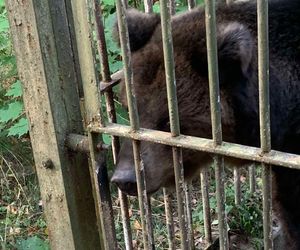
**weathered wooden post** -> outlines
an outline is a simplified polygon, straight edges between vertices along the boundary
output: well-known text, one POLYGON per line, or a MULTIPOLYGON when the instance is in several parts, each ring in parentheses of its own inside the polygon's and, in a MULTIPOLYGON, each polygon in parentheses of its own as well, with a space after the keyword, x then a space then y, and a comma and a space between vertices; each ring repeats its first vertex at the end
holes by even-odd
POLYGON ((30 133, 36 166, 46 218, 48 223, 49 235, 52 249, 99 249, 100 244, 99 227, 99 220, 96 215, 95 203, 93 197, 91 178, 87 158, 84 154, 70 152, 65 146, 66 135, 70 133, 83 134, 83 127, 79 104, 78 83, 80 79, 76 62, 75 41, 70 31, 74 27, 70 23, 70 2, 63 0, 14 0, 16 1, 6 0, 12 35, 20 78, 23 84, 25 108, 30 124, 30 133))

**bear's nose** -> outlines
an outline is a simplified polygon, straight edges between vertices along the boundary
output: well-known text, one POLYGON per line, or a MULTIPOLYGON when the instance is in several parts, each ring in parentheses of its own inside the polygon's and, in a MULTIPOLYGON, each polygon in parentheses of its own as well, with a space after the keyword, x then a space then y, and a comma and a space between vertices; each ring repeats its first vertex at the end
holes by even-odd
POLYGON ((116 170, 113 175, 111 179, 111 182, 115 183, 123 192, 129 195, 136 196, 137 194, 137 185, 136 181, 135 172, 131 170, 116 170))

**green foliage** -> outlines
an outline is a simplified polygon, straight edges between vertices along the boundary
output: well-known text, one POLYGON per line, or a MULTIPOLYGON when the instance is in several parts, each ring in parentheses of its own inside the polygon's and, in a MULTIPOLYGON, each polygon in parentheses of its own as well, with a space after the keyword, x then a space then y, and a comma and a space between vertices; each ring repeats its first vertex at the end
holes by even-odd
POLYGON ((9 27, 6 12, 4 5, 4 0, 0 0, 0 139, 4 137, 11 136, 15 136, 20 137, 28 133, 28 123, 25 117, 23 103, 21 99, 22 93, 21 83, 18 79, 17 74, 16 61, 14 56, 12 52, 12 46, 9 34, 9 27))
POLYGON ((49 244, 45 241, 36 236, 34 236, 24 240, 22 240, 18 241, 17 246, 17 250, 50 250, 49 244))

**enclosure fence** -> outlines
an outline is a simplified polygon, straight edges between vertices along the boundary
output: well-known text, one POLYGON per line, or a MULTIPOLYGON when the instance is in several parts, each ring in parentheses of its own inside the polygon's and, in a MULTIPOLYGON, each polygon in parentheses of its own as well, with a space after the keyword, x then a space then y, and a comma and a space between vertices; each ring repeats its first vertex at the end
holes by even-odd
MULTIPOLYGON (((120 73, 110 74, 100 3, 95 0, 84 1, 54 0, 22 0, 6 1, 20 78, 24 85, 24 99, 27 115, 30 122, 30 133, 49 232, 50 241, 52 249, 118 249, 109 182, 105 158, 105 151, 112 149, 114 164, 120 149, 119 137, 131 138, 132 143, 138 191, 138 196, 143 236, 143 249, 155 249, 155 240, 153 234, 150 199, 147 194, 144 168, 140 153, 140 142, 145 141, 168 145, 172 148, 181 243, 181 249, 195 249, 189 184, 185 182, 182 163, 182 149, 191 149, 213 154, 215 175, 220 249, 229 249, 228 234, 225 209, 224 177, 224 157, 232 157, 260 163, 262 168, 264 244, 264 249, 272 249, 271 165, 300 169, 300 156, 271 150, 270 136, 269 88, 268 69, 268 2, 264 0, 257 0, 258 36, 260 135, 261 149, 222 141, 222 131, 217 52, 215 0, 205 0, 206 32, 212 129, 213 138, 209 139, 187 136, 180 133, 171 29, 171 17, 175 12, 175 0, 160 0, 160 9, 170 126, 170 132, 140 128, 136 101, 134 96, 131 58, 125 9, 128 4, 125 0, 116 0, 116 5, 130 122, 130 126, 117 124, 113 90, 120 80, 120 73), (95 54, 99 54, 101 66, 101 81, 95 66, 95 54), (102 134, 112 135, 111 147, 104 144, 102 140, 102 134), (108 121, 105 120, 102 110, 102 95, 105 99, 108 121), (97 49, 93 45, 93 31, 97 38, 97 49), (84 123, 80 114, 84 114, 84 123), (87 128, 87 137, 83 128, 87 128)), ((212 242, 212 238, 207 169, 202 169, 200 174, 203 205, 205 239, 208 247, 212 242)), ((119 190, 118 194, 121 208, 123 231, 126 249, 133 249, 129 210, 128 197, 119 190)), ((163 189, 169 248, 176 250, 171 197, 168 189, 163 189)), ((236 204, 241 204, 240 170, 234 167, 235 197, 236 204)), ((253 165, 249 169, 251 192, 255 191, 255 171, 253 165)), ((151 13, 153 5, 152 0, 144 0, 145 12, 151 13)), ((189 11, 197 5, 193 0, 188 0, 189 11)))

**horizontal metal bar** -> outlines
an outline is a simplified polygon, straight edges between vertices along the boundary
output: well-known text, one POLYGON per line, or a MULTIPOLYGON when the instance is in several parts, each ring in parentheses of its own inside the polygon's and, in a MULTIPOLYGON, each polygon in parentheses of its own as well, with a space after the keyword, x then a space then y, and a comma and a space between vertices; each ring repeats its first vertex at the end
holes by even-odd
MULTIPOLYGON (((65 141, 66 148, 67 147, 73 151, 85 153, 89 153, 90 152, 89 145, 89 141, 88 136, 86 136, 78 134, 68 134, 65 141)), ((110 148, 110 145, 105 144, 101 142, 97 145, 97 149, 98 151, 107 150, 110 148)))
POLYGON ((104 133, 124 137, 131 138, 136 140, 147 141, 162 144, 190 149, 197 150, 209 153, 218 154, 231 157, 274 165, 292 168, 296 169, 300 169, 300 156, 298 155, 272 150, 268 153, 262 155, 261 149, 249 146, 241 145, 232 143, 224 142, 220 145, 214 146, 214 140, 190 136, 181 135, 177 137, 172 137, 171 133, 142 128, 133 132, 130 126, 115 124, 110 124, 108 123, 106 127, 90 126, 87 128, 93 132, 104 133))
POLYGON ((124 74, 124 72, 125 71, 121 70, 119 71, 118 71, 110 76, 111 80, 109 81, 101 81, 100 84, 100 91, 102 92, 106 92, 104 91, 110 90, 119 83, 122 78, 124 74))

